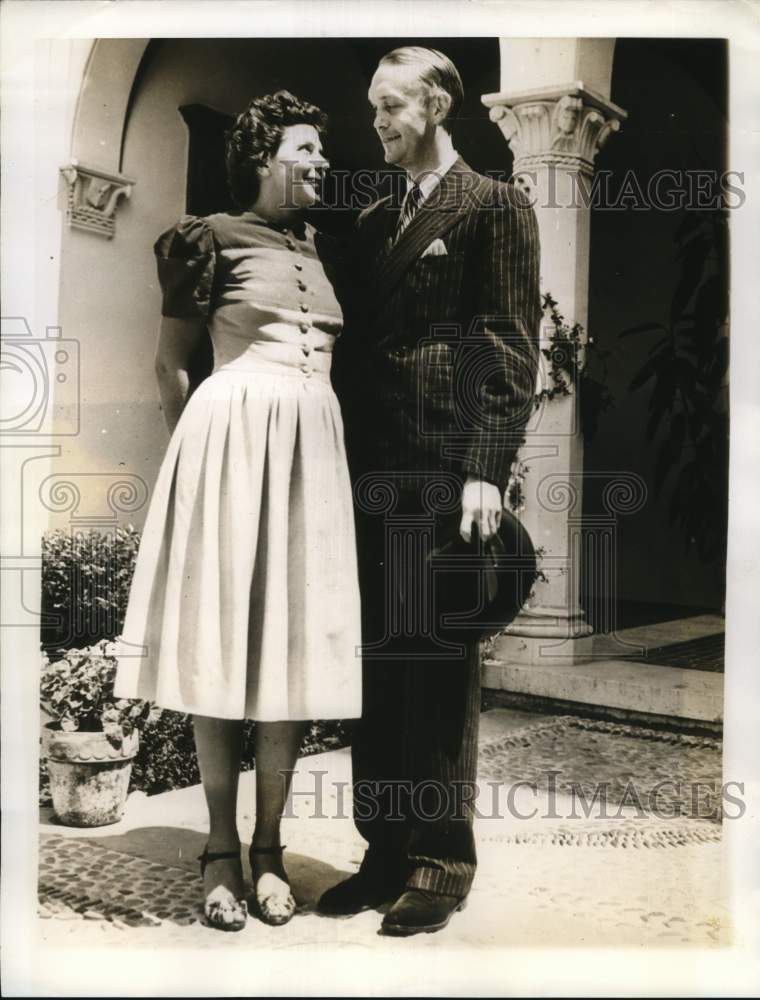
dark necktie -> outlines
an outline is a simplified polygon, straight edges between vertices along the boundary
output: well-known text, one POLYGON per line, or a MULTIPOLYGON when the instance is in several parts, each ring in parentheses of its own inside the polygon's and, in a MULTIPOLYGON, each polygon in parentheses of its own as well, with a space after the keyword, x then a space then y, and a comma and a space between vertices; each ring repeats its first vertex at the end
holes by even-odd
POLYGON ((394 239, 394 243, 398 241, 401 236, 410 223, 416 212, 422 199, 422 192, 420 187, 416 183, 412 183, 406 195, 399 218, 397 225, 394 239))

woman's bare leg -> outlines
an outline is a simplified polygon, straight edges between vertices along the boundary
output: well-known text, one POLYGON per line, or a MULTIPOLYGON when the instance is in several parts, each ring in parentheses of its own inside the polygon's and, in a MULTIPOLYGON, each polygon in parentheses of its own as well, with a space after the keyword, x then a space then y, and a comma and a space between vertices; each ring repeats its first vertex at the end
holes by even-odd
MULTIPOLYGON (((203 786, 209 813, 208 853, 239 851, 240 844, 236 821, 236 810, 242 748, 243 722, 236 720, 227 720, 195 715, 193 720, 197 753, 203 786)), ((241 866, 232 859, 208 862, 204 877, 204 889, 207 897, 217 885, 227 888, 237 898, 242 898, 244 891, 241 866)))
MULTIPOLYGON (((300 721, 292 722, 256 722, 255 734, 256 784, 256 819, 252 843, 253 848, 276 848, 280 846, 280 824, 306 724, 300 721)), ((251 858, 254 887, 259 898, 272 895, 281 899, 283 907, 287 910, 286 899, 290 894, 280 852, 274 853, 252 853, 251 858)), ((277 906, 272 901, 270 908, 277 906)))
POLYGON ((253 846, 264 848, 280 846, 280 823, 290 786, 292 773, 296 764, 306 724, 300 721, 292 722, 257 722, 255 730, 256 804, 256 818, 253 840, 253 846))

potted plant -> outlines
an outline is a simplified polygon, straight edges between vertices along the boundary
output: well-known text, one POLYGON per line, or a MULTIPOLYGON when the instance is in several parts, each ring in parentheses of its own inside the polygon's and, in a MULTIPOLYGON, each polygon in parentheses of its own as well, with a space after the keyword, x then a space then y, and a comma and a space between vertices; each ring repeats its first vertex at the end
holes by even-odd
POLYGON ((54 810, 60 822, 75 826, 100 826, 117 822, 123 814, 129 786, 132 762, 138 748, 138 734, 152 713, 150 703, 115 699, 113 691, 116 669, 116 643, 104 640, 90 647, 66 650, 60 659, 52 662, 44 654, 40 691, 41 708, 51 719, 44 728, 44 753, 47 757, 51 794, 54 810))

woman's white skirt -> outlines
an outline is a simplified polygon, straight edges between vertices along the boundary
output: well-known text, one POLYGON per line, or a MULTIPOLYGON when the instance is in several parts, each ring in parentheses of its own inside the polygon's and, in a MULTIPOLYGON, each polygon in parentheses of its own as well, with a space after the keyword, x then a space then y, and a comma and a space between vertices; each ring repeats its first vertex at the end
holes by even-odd
POLYGON ((339 405, 324 371, 303 372, 296 367, 270 363, 257 370, 220 369, 204 381, 190 398, 173 435, 159 473, 144 528, 123 631, 116 685, 116 697, 148 699, 165 708, 219 718, 269 721, 359 717, 361 713, 360 609, 352 500, 339 405))

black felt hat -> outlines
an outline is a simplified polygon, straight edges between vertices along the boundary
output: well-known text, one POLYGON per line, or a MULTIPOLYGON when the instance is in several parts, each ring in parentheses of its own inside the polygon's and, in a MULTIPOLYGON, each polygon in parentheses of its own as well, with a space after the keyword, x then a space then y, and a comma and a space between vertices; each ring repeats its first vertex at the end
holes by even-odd
POLYGON ((456 642, 471 641, 495 635, 512 622, 529 596, 537 575, 535 551, 529 534, 524 525, 509 511, 503 510, 498 533, 484 542, 474 525, 470 544, 465 542, 459 533, 459 522, 452 522, 437 533, 436 544, 429 557, 433 575, 433 588, 437 635, 442 639, 456 642))

